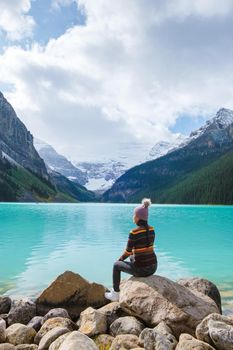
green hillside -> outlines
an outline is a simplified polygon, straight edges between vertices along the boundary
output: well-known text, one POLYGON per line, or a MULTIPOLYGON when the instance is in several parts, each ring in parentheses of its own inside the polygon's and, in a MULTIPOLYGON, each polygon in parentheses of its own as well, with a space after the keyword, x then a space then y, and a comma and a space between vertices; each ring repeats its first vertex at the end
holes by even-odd
POLYGON ((0 162, 0 201, 44 201, 48 202, 54 199, 57 193, 55 187, 45 180, 40 178, 34 174, 27 170, 21 167, 12 166, 10 163, 5 160, 1 159, 0 162))
POLYGON ((83 186, 74 182, 71 181, 60 173, 54 171, 54 172, 50 174, 52 180, 55 185, 57 190, 61 193, 64 193, 72 198, 82 202, 94 201, 95 200, 95 196, 93 192, 89 191, 83 186))
POLYGON ((0 201, 9 202, 70 202, 89 201, 94 199, 92 192, 87 191, 84 187, 73 183, 64 177, 61 176, 66 186, 65 186, 60 183, 54 184, 41 178, 30 171, 23 168, 14 166, 4 159, 0 159, 0 201))
POLYGON ((149 187, 132 198, 132 202, 140 200, 143 196, 147 195, 151 197, 153 202, 162 203, 195 204, 233 204, 233 151, 230 151, 210 164, 190 173, 167 188, 160 191, 159 189, 155 190, 151 187, 149 187))

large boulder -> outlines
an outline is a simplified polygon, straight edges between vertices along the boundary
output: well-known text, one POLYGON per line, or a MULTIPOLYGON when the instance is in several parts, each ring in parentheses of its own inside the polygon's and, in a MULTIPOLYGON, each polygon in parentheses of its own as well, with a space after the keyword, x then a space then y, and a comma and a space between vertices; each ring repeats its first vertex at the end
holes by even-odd
POLYGON ((107 317, 99 311, 94 309, 90 307, 81 313, 80 318, 80 326, 79 331, 84 334, 90 337, 103 333, 107 333, 107 317))
POLYGON ((213 347, 206 343, 202 341, 196 339, 190 335, 188 334, 181 334, 178 345, 177 344, 176 350, 215 350, 213 347))
POLYGON ((147 277, 132 277, 123 284, 121 288, 120 299, 121 308, 132 315, 141 319, 150 327, 154 327, 163 321, 170 327, 177 339, 181 333, 188 333, 194 335, 196 327, 208 314, 215 313, 219 313, 218 308, 215 302, 207 296, 202 293, 195 292, 195 294, 187 288, 164 277, 155 275, 147 277))
POLYGON ((52 329, 56 327, 61 327, 66 328, 70 331, 76 330, 77 329, 77 325, 69 319, 68 318, 56 317, 54 318, 48 319, 42 326, 36 335, 34 340, 35 344, 39 344, 40 341, 44 335, 52 329))
POLYGON ((14 345, 25 344, 29 344, 33 343, 36 332, 33 328, 19 323, 17 323, 12 325, 6 329, 6 341, 14 345))
POLYGON ((221 300, 220 292, 219 291, 216 285, 210 281, 202 278, 194 277, 193 278, 181 279, 178 280, 177 283, 184 286, 184 287, 188 288, 195 293, 196 291, 204 294, 208 296, 213 300, 214 300, 216 304, 218 307, 220 313, 222 313, 221 300))
POLYGON ((36 317, 36 306, 34 302, 29 299, 25 298, 27 299, 21 299, 13 300, 11 304, 11 308, 8 315, 7 322, 8 320, 8 325, 11 325, 17 323, 25 324, 26 325, 35 315, 36 317))
POLYGON ((111 324, 110 329, 110 334, 115 337, 116 336, 122 334, 133 334, 137 336, 139 336, 142 331, 145 327, 138 319, 132 316, 128 316, 124 317, 121 317, 116 320, 111 324))
POLYGON ((143 346, 147 350, 173 350, 175 349, 177 344, 177 340, 176 339, 172 333, 170 328, 163 322, 160 322, 154 329, 146 328, 141 332, 139 339, 139 344, 143 346))
POLYGON ((10 311, 11 305, 11 301, 10 297, 6 296, 0 296, 0 314, 6 314, 10 311))
POLYGON ((75 332, 70 333, 62 343, 60 347, 59 346, 59 350, 77 350, 75 349, 82 350, 98 350, 98 348, 92 339, 89 338, 89 337, 78 331, 73 331, 75 332))
POLYGON ((67 271, 57 277, 55 281, 46 289, 42 293, 36 300, 37 312, 38 315, 45 315, 50 309, 57 308, 63 308, 67 310, 72 319, 77 319, 82 311, 91 306, 95 308, 100 307, 104 305, 108 302, 105 298, 104 295, 106 288, 102 285, 94 283, 90 283, 79 275, 70 271, 67 271))
POLYGON ((211 314, 204 319, 197 327, 196 332, 196 337, 200 340, 204 341, 212 345, 217 349, 222 350, 233 350, 233 316, 229 317, 217 314, 211 314))

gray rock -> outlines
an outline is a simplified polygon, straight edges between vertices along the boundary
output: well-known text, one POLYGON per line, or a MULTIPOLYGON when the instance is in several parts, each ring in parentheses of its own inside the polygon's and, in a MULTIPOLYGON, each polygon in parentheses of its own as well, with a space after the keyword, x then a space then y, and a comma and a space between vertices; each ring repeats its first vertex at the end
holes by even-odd
POLYGON ((6 296, 0 296, 0 314, 8 314, 9 311, 11 307, 11 301, 10 297, 6 296))
POLYGON ((107 318, 107 323, 108 327, 117 319, 121 317, 128 316, 128 315, 125 311, 121 309, 120 304, 119 302, 112 302, 98 309, 101 313, 105 314, 107 318))
POLYGON ((57 317, 70 318, 69 314, 68 314, 67 310, 66 310, 63 308, 55 308, 53 309, 52 309, 43 317, 42 324, 47 320, 51 318, 57 317))
POLYGON ((84 311, 87 307, 92 306, 93 308, 97 308, 102 306, 109 302, 104 298, 104 293, 106 289, 105 287, 99 284, 94 283, 90 283, 79 275, 74 273, 70 271, 65 271, 62 275, 58 276, 56 280, 45 290, 42 293, 36 300, 37 310, 38 315, 45 315, 50 309, 55 308, 63 308, 67 310, 69 314, 72 319, 77 319, 82 311, 84 311))
POLYGON ((138 336, 139 336, 142 331, 145 327, 139 320, 132 316, 128 316, 124 317, 121 317, 116 320, 111 324, 110 329, 110 334, 115 337, 116 336, 122 334, 132 334, 138 336))
POLYGON ((177 344, 176 350, 215 350, 213 347, 206 343, 202 341, 196 339, 190 335, 188 334, 181 334, 178 345, 177 344))
POLYGON ((211 298, 211 299, 215 301, 215 302, 218 307, 220 313, 222 313, 221 300, 220 292, 219 291, 216 285, 214 284, 210 281, 202 278, 195 277, 193 278, 185 279, 181 279, 176 282, 183 286, 184 286, 194 292, 199 292, 204 294, 211 298))
POLYGON ((213 321, 221 322, 222 323, 231 326, 233 326, 233 317, 220 315, 220 314, 213 313, 204 318, 201 323, 197 326, 196 331, 196 338, 210 344, 214 346, 214 344, 211 337, 210 336, 210 322, 213 321))
POLYGON ((107 329, 107 317, 99 311, 94 309, 91 306, 81 313, 80 318, 80 326, 79 331, 84 334, 90 337, 103 333, 106 333, 107 329))
POLYGON ((112 344, 109 350, 115 350, 130 349, 137 348, 138 346, 139 339, 137 336, 128 334, 123 334, 125 335, 120 335, 116 336, 116 337, 112 343, 112 344))
POLYGON ((36 316, 32 318, 27 325, 33 328, 38 332, 42 325, 43 317, 41 316, 36 316))
POLYGON ((93 338, 93 339, 95 343, 99 349, 108 349, 110 348, 112 343, 114 339, 115 338, 108 334, 101 334, 97 336, 93 338))
POLYGON ((0 318, 4 320, 6 323, 7 325, 8 314, 0 314, 0 318))
POLYGON ((66 338, 61 345, 59 349, 60 350, 77 350, 75 349, 82 350, 98 350, 98 348, 92 339, 91 339, 82 333, 78 331, 74 331, 66 337, 66 338))
POLYGON ((59 337, 64 334, 68 333, 70 331, 66 328, 62 327, 56 327, 52 329, 45 334, 40 341, 39 345, 38 350, 48 350, 49 346, 59 337))
POLYGON ((152 329, 148 328, 145 328, 140 335, 139 340, 139 344, 143 346, 144 346, 145 349, 150 350, 173 350, 175 349, 177 344, 177 340, 176 339, 172 333, 170 328, 163 322, 162 321, 159 325, 152 329))
POLYGON ((4 343, 6 339, 6 324, 5 320, 1 319, 0 320, 0 343, 4 343))
POLYGON ((37 350, 38 348, 38 346, 34 344, 21 344, 16 346, 16 350, 37 350))
POLYGON ((210 337, 212 340, 215 347, 216 348, 220 350, 233 350, 233 326, 220 321, 218 321, 210 320, 208 324, 209 328, 209 333, 210 337))
POLYGON ((0 350, 16 350, 16 347, 13 345, 9 343, 2 343, 4 344, 0 344, 0 350))
POLYGON ((39 344, 39 343, 41 339, 47 332, 56 327, 61 327, 66 328, 71 331, 77 329, 77 325, 69 319, 60 317, 56 317, 54 318, 48 319, 42 326, 41 328, 36 335, 34 341, 35 344, 39 344))
POLYGON ((52 343, 49 347, 49 350, 59 350, 60 347, 63 342, 71 332, 68 332, 60 336, 54 341, 52 343))
POLYGON ((36 317, 36 306, 34 302, 33 302, 29 299, 21 299, 17 300, 13 300, 12 302, 10 311, 8 315, 8 325, 11 325, 15 323, 21 323, 26 325, 35 315, 36 317))
POLYGON ((29 344, 33 343, 36 332, 33 328, 19 323, 15 323, 6 329, 6 341, 14 345, 25 344, 29 344))
POLYGON ((125 282, 121 287, 120 300, 121 308, 132 315, 137 317, 144 321, 148 325, 153 327, 164 321, 171 329, 173 334, 178 338, 179 335, 184 332, 194 334, 196 327, 204 317, 214 312, 218 313, 218 308, 214 301, 207 296, 201 293, 198 296, 190 291, 189 289, 161 276, 153 275, 154 276, 135 278, 137 277, 132 277, 125 282))

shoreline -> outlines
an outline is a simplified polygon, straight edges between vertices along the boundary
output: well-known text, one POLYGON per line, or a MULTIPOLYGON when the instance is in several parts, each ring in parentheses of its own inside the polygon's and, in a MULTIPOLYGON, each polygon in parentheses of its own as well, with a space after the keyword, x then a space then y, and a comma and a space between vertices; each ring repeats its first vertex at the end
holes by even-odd
POLYGON ((29 299, 13 299, 6 297, 0 297, 0 309, 6 312, 0 316, 0 349, 9 350, 77 350, 118 350, 122 348, 146 350, 160 348, 171 350, 193 349, 200 348, 207 350, 215 349, 216 331, 213 339, 212 334, 212 326, 218 324, 218 340, 221 336, 225 330, 224 342, 228 345, 220 349, 228 349, 232 341, 226 330, 229 324, 233 331, 233 315, 223 316, 221 312, 221 298, 217 287, 210 281, 200 278, 183 279, 178 282, 174 282, 165 277, 154 275, 147 277, 131 277, 127 280, 123 280, 120 286, 120 300, 111 302, 104 297, 106 288, 102 285, 88 281, 78 274, 71 271, 66 271, 54 280, 34 301, 29 299), (208 337, 205 335, 208 328, 208 337))

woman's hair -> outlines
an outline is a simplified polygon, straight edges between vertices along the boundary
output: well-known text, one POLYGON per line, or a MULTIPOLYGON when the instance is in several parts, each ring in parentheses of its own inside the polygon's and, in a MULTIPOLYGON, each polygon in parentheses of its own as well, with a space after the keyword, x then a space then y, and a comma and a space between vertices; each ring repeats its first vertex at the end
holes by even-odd
POLYGON ((143 226, 146 230, 146 234, 147 246, 151 245, 150 244, 149 235, 149 226, 147 221, 140 219, 137 224, 139 226, 143 226))
POLYGON ((146 208, 150 206, 152 204, 151 199, 147 198, 143 198, 141 203, 145 206, 143 207, 147 207, 146 208))

